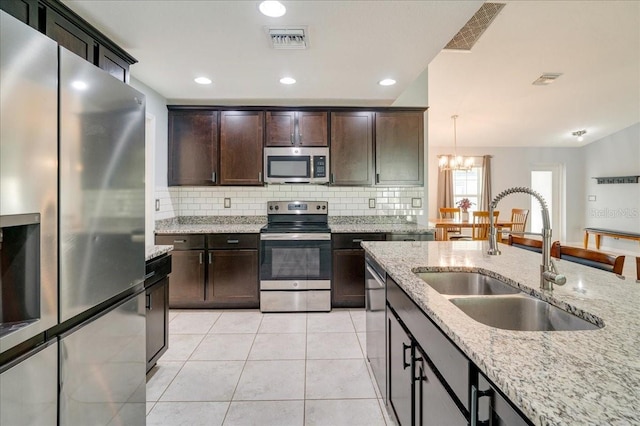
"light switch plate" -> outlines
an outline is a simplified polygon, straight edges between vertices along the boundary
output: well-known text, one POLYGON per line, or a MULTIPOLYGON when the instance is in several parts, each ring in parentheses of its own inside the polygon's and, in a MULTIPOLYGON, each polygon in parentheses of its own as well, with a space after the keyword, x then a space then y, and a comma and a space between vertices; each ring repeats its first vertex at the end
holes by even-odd
POLYGON ((412 198, 412 208, 418 208, 422 207, 422 199, 420 198, 412 198))
POLYGON ((369 208, 374 208, 376 207, 376 203, 375 198, 370 198, 369 201, 369 208))
POLYGON ((231 206, 231 199, 229 198, 224 198, 224 208, 230 208, 231 206))
POLYGON ((588 195, 588 201, 596 201, 596 196, 594 195, 588 195))
POLYGON ((159 199, 155 199, 155 211, 159 211, 160 209, 160 201, 159 199))

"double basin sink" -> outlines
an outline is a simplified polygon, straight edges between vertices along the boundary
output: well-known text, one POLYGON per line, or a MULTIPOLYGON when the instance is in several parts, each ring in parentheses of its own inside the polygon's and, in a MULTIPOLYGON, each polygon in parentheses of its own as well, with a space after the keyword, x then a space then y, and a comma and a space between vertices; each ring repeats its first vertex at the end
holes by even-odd
POLYGON ((474 320, 489 326, 502 329, 520 331, 558 331, 591 330, 598 329, 598 326, 537 298, 527 295, 520 290, 495 278, 475 272, 419 272, 415 274, 437 291, 447 297, 449 301, 474 320))

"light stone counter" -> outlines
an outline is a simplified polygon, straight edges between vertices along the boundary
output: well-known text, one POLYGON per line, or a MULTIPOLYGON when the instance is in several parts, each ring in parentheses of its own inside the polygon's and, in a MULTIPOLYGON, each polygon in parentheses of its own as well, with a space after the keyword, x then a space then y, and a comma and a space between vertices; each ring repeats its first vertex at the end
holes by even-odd
POLYGON ((559 272, 567 276, 566 286, 556 286, 552 292, 539 290, 540 254, 500 244, 501 256, 486 256, 487 242, 362 242, 363 247, 476 365, 535 425, 640 425, 640 285, 630 278, 624 280, 611 273, 565 261, 557 261, 559 272), (430 270, 481 271, 502 279, 536 296, 597 323, 604 323, 604 328, 588 331, 521 332, 493 328, 474 321, 412 272, 430 270))
POLYGON ((401 224, 369 223, 356 223, 346 224, 330 223, 331 232, 334 233, 411 233, 420 234, 433 232, 433 229, 423 225, 411 224, 401 224))
POLYGON ((148 261, 167 253, 173 249, 173 245, 153 245, 145 247, 146 251, 146 256, 145 260, 148 261))
POLYGON ((230 223, 226 224, 173 224, 164 226, 156 229, 155 233, 159 235, 164 234, 204 234, 227 233, 259 233, 261 228, 267 223, 255 224, 245 224, 230 223))

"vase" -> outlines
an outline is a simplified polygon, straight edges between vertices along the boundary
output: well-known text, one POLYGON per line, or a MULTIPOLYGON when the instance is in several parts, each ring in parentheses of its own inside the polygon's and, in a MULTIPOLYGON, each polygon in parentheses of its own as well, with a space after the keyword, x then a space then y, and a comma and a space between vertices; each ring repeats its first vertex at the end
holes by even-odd
POLYGON ((461 218, 462 222, 468 222, 469 220, 469 213, 467 212, 462 212, 461 214, 461 218))

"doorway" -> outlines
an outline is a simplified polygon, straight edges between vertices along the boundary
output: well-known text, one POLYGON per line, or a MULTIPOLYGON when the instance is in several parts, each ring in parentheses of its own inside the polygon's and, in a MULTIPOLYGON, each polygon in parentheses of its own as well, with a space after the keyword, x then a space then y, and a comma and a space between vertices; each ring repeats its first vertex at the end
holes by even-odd
MULTIPOLYGON (((547 204, 549 211, 549 216, 553 240, 565 240, 564 227, 563 189, 563 173, 564 167, 560 164, 552 164, 548 165, 533 165, 531 168, 531 180, 530 187, 541 195, 547 204)), ((532 197, 530 211, 530 228, 532 232, 539 232, 543 226, 541 207, 536 199, 532 197)))
POLYGON ((155 116, 147 113, 145 119, 145 245, 154 245, 155 212, 154 192, 155 184, 155 171, 154 167, 155 151, 155 132, 156 120, 155 116))

